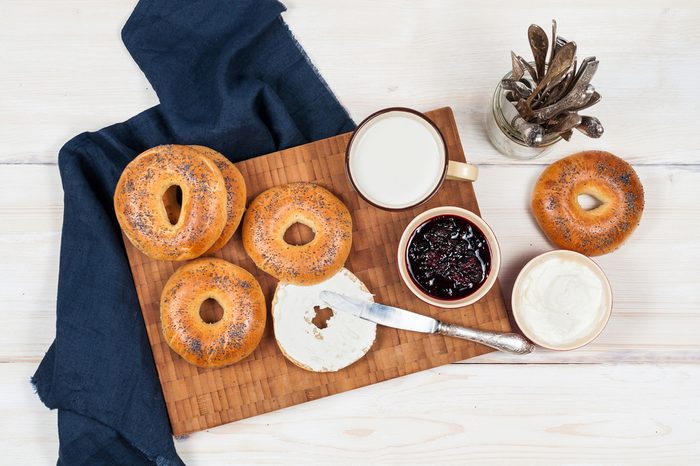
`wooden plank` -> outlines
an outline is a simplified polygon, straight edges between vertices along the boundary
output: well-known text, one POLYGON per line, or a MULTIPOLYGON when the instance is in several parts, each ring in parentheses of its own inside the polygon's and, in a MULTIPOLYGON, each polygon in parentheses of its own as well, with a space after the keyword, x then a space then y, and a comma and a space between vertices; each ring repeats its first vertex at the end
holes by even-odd
POLYGON ((7 464, 42 465, 55 464, 58 454, 57 413, 49 410, 45 407, 34 392, 29 380, 36 369, 36 363, 0 363, 0 391, 3 395, 0 399, 0 451, 2 451, 2 460, 7 464))
MULTIPOLYGON (((585 349, 564 353, 538 352, 526 361, 615 362, 616 366, 562 365, 453 365, 391 381, 193 435, 176 445, 188 464, 313 463, 340 464, 513 463, 700 464, 698 365, 618 364, 622 361, 649 362, 698 361, 699 308, 698 206, 699 167, 638 167, 647 191, 647 211, 641 228, 622 250, 600 259, 615 288, 615 312, 602 337, 585 349)), ((582 55, 595 54, 603 61, 594 82, 604 96, 602 103, 591 112, 602 119, 608 132, 600 141, 576 137, 536 163, 547 163, 578 148, 611 150, 639 164, 691 164, 700 162, 700 136, 684 109, 698 107, 700 99, 687 78, 700 64, 700 4, 681 0, 651 3, 593 0, 583 8, 549 0, 531 4, 469 4, 456 0, 435 2, 286 0, 286 20, 335 92, 357 120, 381 106, 402 104, 422 109, 454 104, 466 154, 482 165, 481 180, 476 186, 484 216, 495 228, 504 248, 504 285, 508 287, 520 262, 547 246, 526 212, 527 183, 536 178, 539 167, 513 167, 486 142, 482 122, 495 81, 508 65, 508 50, 528 54, 524 30, 532 22, 546 26, 553 15, 559 20, 561 35, 578 41, 582 55)), ((137 0, 3 0, 0 4, 1 56, 0 117, 0 163, 55 163, 58 148, 74 134, 122 120, 158 102, 155 94, 122 45, 118 33, 137 0)), ((27 361, 31 363, 0 363, 0 450, 9 464, 51 464, 57 452, 56 415, 43 407, 26 383, 52 339, 62 198, 55 166, 0 167, 0 275, 1 324, 0 361, 27 361)), ((516 362, 506 355, 492 353, 469 362, 516 362)))
POLYGON ((0 168, 0 258, 0 274, 7 278, 0 281, 0 323, 7 332, 7 338, 0 340, 0 362, 27 360, 38 361, 48 349, 55 335, 55 309, 63 200, 63 194, 57 167, 48 165, 5 165, 0 168))
MULTIPOLYGON (((543 161, 552 160, 561 154, 580 149, 613 149, 636 163, 700 163, 700 134, 695 129, 695 121, 683 110, 700 107, 700 98, 690 77, 700 61, 699 37, 700 3, 681 0, 641 4, 632 0, 617 1, 591 0, 585 7, 549 0, 535 4, 511 2, 506 6, 486 3, 466 6, 461 0, 415 1, 408 8, 402 0, 359 0, 351 1, 288 0, 285 19, 335 93, 357 121, 380 107, 404 105, 423 110, 452 104, 468 156, 477 163, 508 163, 487 143, 483 123, 492 89, 508 67, 510 49, 529 57, 526 29, 532 21, 547 28, 553 15, 558 19, 560 34, 579 43, 579 56, 596 55, 602 62, 594 83, 604 98, 591 112, 601 118, 607 130, 603 139, 590 140, 577 133, 570 144, 562 144, 543 161)), ((59 146, 75 134, 126 119, 158 102, 155 95, 121 43, 119 32, 137 0, 3 0, 0 6, 2 81, 0 88, 0 161, 54 163, 59 146)))
MULTIPOLYGON (((197 433, 175 444, 186 464, 337 464, 492 464, 613 464, 684 465, 700 463, 700 394, 700 365, 663 365, 576 365, 451 365, 427 371, 197 433)), ((27 382, 35 367, 32 363, 0 364, 0 410, 0 449, 7 464, 43 465, 55 462, 57 450, 56 415, 43 407, 27 382)))
POLYGON ((100 128, 128 118, 158 103, 157 99, 141 71, 131 58, 120 39, 120 30, 136 4, 136 0, 113 0, 104 2, 93 0, 74 0, 64 3, 47 0, 7 0, 0 3, 0 29, 3 35, 0 51, 3 61, 0 91, 0 140, 4 141, 0 154, 0 161, 19 163, 55 163, 59 149, 68 139, 81 132, 100 128))
MULTIPOLYGON (((615 308, 611 321, 601 337, 588 347, 572 352, 553 353, 541 351, 523 360, 542 362, 617 362, 622 361, 697 362, 700 355, 700 315, 696 312, 700 304, 700 259, 697 232, 700 228, 700 171, 695 167, 638 167, 638 172, 645 186, 647 205, 642 223, 629 242, 616 252, 596 259, 604 268, 614 286, 615 308), (654 260, 647 259, 654 250, 664 253, 653 255, 654 260)), ((55 328, 55 303, 62 210, 62 194, 57 169, 52 166, 3 166, 0 173, 0 275, 13 278, 0 281, 0 301, 5 312, 0 312, 0 327, 5 329, 5 335, 0 341, 0 361, 38 361, 51 343, 55 328)), ((503 254, 502 283, 507 297, 517 272, 528 258, 550 248, 527 212, 528 193, 541 168, 529 166, 486 166, 481 169, 480 179, 475 185, 484 217, 492 226, 499 238, 503 254)), ((476 360, 486 362, 518 362, 504 354, 492 354, 476 360)))

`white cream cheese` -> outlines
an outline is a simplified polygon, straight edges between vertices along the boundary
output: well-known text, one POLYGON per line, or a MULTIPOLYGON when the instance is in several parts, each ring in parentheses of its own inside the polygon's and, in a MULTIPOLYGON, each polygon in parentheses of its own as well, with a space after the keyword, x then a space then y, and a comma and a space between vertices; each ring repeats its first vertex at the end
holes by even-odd
POLYGON ((519 278, 513 293, 513 312, 522 331, 532 339, 543 346, 559 349, 570 349, 584 344, 595 338, 605 324, 610 310, 611 298, 607 281, 602 272, 589 259, 569 251, 558 251, 557 253, 540 256, 527 266, 519 278))
POLYGON ((321 291, 328 290, 359 299, 372 301, 373 297, 361 281, 346 269, 342 270, 324 282, 309 286, 300 286, 284 283, 278 285, 272 307, 275 337, 283 353, 294 363, 309 370, 320 372, 336 371, 349 365, 364 356, 371 347, 376 337, 376 324, 341 311, 334 311, 323 329, 318 328, 312 321, 316 314, 314 307, 325 308, 329 307, 319 297, 321 291))

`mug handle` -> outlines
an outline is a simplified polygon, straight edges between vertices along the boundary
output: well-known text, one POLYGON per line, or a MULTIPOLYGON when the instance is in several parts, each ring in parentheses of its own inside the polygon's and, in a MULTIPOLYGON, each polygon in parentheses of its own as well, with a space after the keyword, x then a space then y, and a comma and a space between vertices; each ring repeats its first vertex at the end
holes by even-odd
POLYGON ((479 171, 477 166, 463 162, 453 161, 449 161, 447 170, 446 179, 450 180, 477 181, 479 171))

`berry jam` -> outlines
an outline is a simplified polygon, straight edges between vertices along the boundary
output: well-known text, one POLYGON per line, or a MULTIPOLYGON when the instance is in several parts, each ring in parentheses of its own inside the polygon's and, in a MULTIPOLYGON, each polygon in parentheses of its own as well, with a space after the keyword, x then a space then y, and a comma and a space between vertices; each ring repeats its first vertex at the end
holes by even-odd
POLYGON ((416 229, 409 241, 406 253, 409 273, 418 287, 426 293, 438 299, 449 300, 461 299, 474 293, 487 279, 491 264, 490 250, 484 234, 474 225, 464 218, 452 215, 445 215, 430 219, 416 229))

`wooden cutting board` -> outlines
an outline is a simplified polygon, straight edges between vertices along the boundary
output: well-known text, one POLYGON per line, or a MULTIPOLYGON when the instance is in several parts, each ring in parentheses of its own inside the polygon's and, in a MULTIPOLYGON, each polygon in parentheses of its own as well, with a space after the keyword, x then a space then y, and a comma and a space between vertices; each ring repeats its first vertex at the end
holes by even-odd
MULTIPOLYGON (((181 435, 290 406, 493 351, 487 347, 461 340, 398 330, 378 326, 375 344, 366 356, 354 364, 336 373, 315 373, 306 371, 289 362, 277 348, 269 315, 264 337, 252 355, 238 363, 221 369, 202 369, 187 363, 169 348, 162 335, 159 314, 159 303, 162 287, 181 263, 157 261, 144 256, 125 239, 125 244, 174 435, 181 435)), ((446 181, 438 193, 426 204, 405 212, 388 212, 372 207, 357 196, 346 178, 344 161, 345 149, 350 137, 349 133, 237 163, 247 185, 249 201, 265 189, 288 182, 305 181, 320 184, 336 194, 348 207, 353 217, 353 246, 346 267, 359 277, 375 296, 376 301, 430 315, 446 321, 489 330, 510 331, 510 326, 498 282, 485 298, 474 305, 452 310, 439 309, 426 304, 414 296, 401 281, 396 262, 397 244, 405 227, 419 212, 441 205, 456 205, 480 213, 471 182, 446 181)), ((239 231, 228 244, 215 255, 245 268, 258 279, 266 296, 268 309, 276 286, 276 280, 256 268, 244 251, 239 231)), ((450 160, 465 161, 464 155, 451 108, 443 108, 427 113, 445 136, 450 160)), ((290 232, 298 240, 307 239, 304 230, 290 232)))

